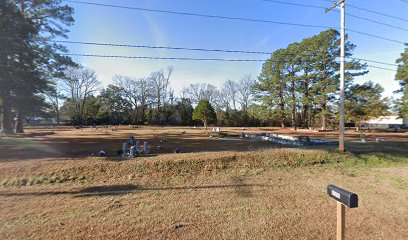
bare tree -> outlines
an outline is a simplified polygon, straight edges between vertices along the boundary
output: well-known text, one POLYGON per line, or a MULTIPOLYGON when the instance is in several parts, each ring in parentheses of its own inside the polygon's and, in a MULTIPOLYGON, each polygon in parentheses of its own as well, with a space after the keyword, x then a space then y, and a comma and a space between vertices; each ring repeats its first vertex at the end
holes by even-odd
POLYGON ((238 94, 238 85, 235 81, 229 80, 227 80, 223 85, 222 92, 227 95, 227 96, 230 100, 232 102, 232 106, 235 111, 237 109, 236 106, 236 105, 238 94))
POLYGON ((195 83, 191 84, 187 87, 183 89, 183 95, 187 96, 193 103, 197 103, 201 100, 209 100, 212 104, 213 102, 216 97, 218 91, 216 86, 212 85, 213 84, 198 83, 195 83))
POLYGON ((227 93, 226 93, 224 88, 220 90, 217 90, 216 94, 215 94, 213 103, 216 109, 219 110, 229 110, 230 108, 230 104, 231 102, 229 97, 227 93))
POLYGON ((61 104, 60 100, 64 100, 66 98, 65 97, 62 92, 60 84, 61 83, 57 80, 55 80, 54 86, 44 93, 46 99, 49 103, 52 108, 52 110, 55 114, 55 119, 57 124, 59 125, 60 123, 60 106, 61 104))
POLYGON ((149 80, 151 87, 153 95, 154 103, 156 103, 157 108, 156 113, 156 120, 157 122, 160 118, 162 105, 166 103, 165 102, 167 98, 169 90, 169 86, 170 78, 173 72, 173 67, 169 66, 166 72, 163 70, 158 71, 154 72, 150 75, 149 80))
POLYGON ((255 81, 256 80, 252 79, 251 75, 247 74, 248 75, 244 75, 240 80, 237 86, 238 94, 238 101, 241 105, 241 108, 244 113, 247 113, 252 94, 252 89, 255 83, 255 81))
POLYGON ((132 104, 133 109, 137 109, 139 100, 139 97, 137 89, 137 79, 136 79, 129 77, 120 75, 116 75, 115 77, 114 75, 113 81, 114 85, 120 88, 122 94, 125 99, 132 104))
POLYGON ((65 77, 61 80, 63 85, 65 89, 68 93, 71 100, 75 102, 75 112, 72 114, 77 124, 82 124, 85 106, 87 101, 87 98, 93 94, 97 89, 100 83, 97 79, 97 76, 94 70, 80 66, 82 67, 72 67, 68 68, 65 72, 65 77))

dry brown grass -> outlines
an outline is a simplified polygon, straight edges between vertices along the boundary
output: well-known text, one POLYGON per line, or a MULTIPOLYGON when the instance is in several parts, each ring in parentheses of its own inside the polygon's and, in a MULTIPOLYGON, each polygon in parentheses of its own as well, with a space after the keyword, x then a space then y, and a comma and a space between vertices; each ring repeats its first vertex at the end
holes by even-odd
MULTIPOLYGON (((356 153, 340 154, 331 150, 286 148, 257 146, 256 151, 216 151, 175 155, 163 153, 157 155, 124 161, 117 158, 71 157, 67 154, 35 157, 29 160, 18 159, 0 162, 0 182, 8 181, 0 189, 0 239, 335 239, 335 202, 326 195, 327 184, 334 184, 358 193, 360 198, 360 208, 347 210, 347 239, 408 239, 408 168, 405 141, 395 145, 387 145, 386 149, 395 149, 396 154, 381 155, 368 153, 380 145, 367 145, 365 150, 356 153), (43 180, 35 184, 21 184, 33 179, 43 180)), ((67 136, 62 131, 53 135, 31 137, 30 141, 35 143, 30 154, 36 154, 37 142, 56 149, 56 139, 84 142, 87 137, 77 135, 67 136)), ((208 139, 205 134, 191 130, 184 138, 203 143, 208 139)), ((126 133, 115 133, 108 138, 120 142, 126 133)), ((30 134, 37 134, 42 130, 34 130, 30 134)), ((171 129, 174 134, 181 129, 171 129)), ((15 139, 21 141, 28 139, 15 139)))

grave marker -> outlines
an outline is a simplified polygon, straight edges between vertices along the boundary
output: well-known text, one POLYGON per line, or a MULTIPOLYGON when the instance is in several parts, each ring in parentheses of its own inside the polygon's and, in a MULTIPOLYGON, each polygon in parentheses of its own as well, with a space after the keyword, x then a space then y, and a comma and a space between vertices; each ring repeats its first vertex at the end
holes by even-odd
POLYGON ((130 148, 130 153, 129 151, 130 158, 134 158, 134 148, 136 147, 133 146, 131 147, 130 148))
POLYGON ((149 153, 148 142, 144 142, 144 152, 143 150, 144 154, 148 154, 149 153))
POLYGON ((127 143, 123 143, 122 148, 122 157, 125 157, 126 156, 127 148, 127 143))

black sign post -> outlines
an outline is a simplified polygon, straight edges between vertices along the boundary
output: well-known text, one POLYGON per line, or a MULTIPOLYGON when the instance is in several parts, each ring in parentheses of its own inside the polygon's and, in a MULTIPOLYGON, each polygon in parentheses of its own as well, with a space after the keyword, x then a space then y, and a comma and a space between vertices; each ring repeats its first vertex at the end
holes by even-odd
POLYGON ((345 206, 349 207, 350 208, 357 208, 358 206, 358 195, 356 194, 340 188, 333 185, 328 185, 327 190, 327 192, 329 196, 337 201, 337 240, 344 240, 345 238, 345 206))

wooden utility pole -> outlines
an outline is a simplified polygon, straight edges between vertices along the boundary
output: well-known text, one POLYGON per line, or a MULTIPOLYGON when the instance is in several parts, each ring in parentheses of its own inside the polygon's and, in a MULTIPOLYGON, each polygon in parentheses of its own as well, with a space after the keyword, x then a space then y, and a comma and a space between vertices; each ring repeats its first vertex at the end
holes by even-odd
POLYGON ((344 141, 345 123, 345 1, 347 0, 340 0, 340 1, 336 3, 330 8, 325 10, 326 13, 339 6, 340 6, 341 16, 341 32, 340 30, 341 38, 341 44, 340 65, 340 104, 339 113, 340 117, 339 122, 339 150, 341 151, 345 151, 344 141))

